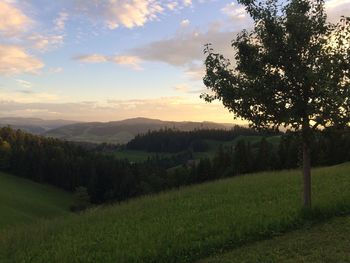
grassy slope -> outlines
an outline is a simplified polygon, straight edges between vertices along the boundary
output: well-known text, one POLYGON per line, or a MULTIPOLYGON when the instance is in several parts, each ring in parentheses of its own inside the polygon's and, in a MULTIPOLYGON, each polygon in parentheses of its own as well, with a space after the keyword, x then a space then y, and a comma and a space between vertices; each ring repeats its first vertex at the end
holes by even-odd
POLYGON ((50 186, 43 185, 18 177, 0 173, 0 229, 16 224, 26 223, 35 221, 40 218, 49 218, 60 215, 64 215, 69 213, 69 206, 73 203, 72 195, 68 193, 50 186))
MULTIPOLYGON (((300 200, 301 178, 299 171, 285 171, 243 176, 204 184, 162 194, 133 200, 119 205, 91 210, 82 215, 51 221, 41 221, 33 225, 6 231, 0 234, 0 262, 23 262, 30 259, 34 262, 190 262, 214 254, 223 249, 228 249, 303 225, 305 221, 301 215, 300 200)), ((313 180, 314 204, 319 218, 350 211, 350 163, 328 168, 315 169, 313 180)))
POLYGON ((312 263, 350 262, 350 217, 335 218, 325 223, 291 232, 281 236, 240 247, 228 253, 212 257, 208 259, 198 261, 202 263, 254 263, 258 262, 263 263, 276 263, 280 262, 289 263, 305 263, 314 262, 312 263))

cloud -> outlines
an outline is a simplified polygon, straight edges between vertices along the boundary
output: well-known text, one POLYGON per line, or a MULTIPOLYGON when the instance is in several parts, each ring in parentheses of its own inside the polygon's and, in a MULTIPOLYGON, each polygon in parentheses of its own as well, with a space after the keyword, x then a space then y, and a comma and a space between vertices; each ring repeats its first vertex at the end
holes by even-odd
POLYGON ((16 90, 0 90, 0 95, 2 103, 3 102, 8 101, 6 102, 21 103, 40 103, 44 101, 47 102, 56 102, 61 98, 55 94, 50 93, 46 92, 36 92, 32 90, 28 90, 26 87, 26 89, 16 90))
POLYGON ((164 14, 166 10, 170 11, 174 11, 188 7, 192 5, 192 0, 175 0, 171 1, 149 0, 74 0, 75 6, 75 13, 87 15, 95 21, 104 23, 109 29, 115 29, 121 26, 128 28, 140 27, 146 24, 147 22, 156 20, 160 18, 160 15, 164 14))
POLYGON ((16 79, 16 82, 21 86, 25 88, 30 88, 32 87, 32 83, 29 82, 24 80, 18 79, 16 79))
POLYGON ((188 6, 192 5, 192 0, 183 0, 183 4, 186 6, 188 6))
POLYGON ((65 28, 65 23, 68 19, 69 16, 68 13, 64 12, 60 12, 58 16, 54 21, 55 27, 54 29, 57 31, 63 31, 65 28))
POLYGON ((64 36, 62 35, 47 35, 47 36, 36 33, 32 33, 34 34, 29 35, 27 39, 32 45, 32 47, 41 51, 46 51, 54 49, 62 45, 64 40, 64 36))
POLYGON ((25 89, 21 90, 17 90, 16 93, 31 94, 35 93, 31 90, 25 89))
POLYGON ((325 6, 329 21, 335 22, 339 21, 340 17, 343 16, 350 16, 350 0, 327 0, 325 6))
POLYGON ((125 27, 130 28, 142 26, 147 22, 156 19, 159 14, 163 12, 163 7, 155 0, 134 0, 130 1, 126 0, 108 0, 104 1, 100 0, 74 0, 77 13, 82 13, 88 15, 93 19, 98 21, 102 21, 108 28, 113 29, 117 28, 121 25, 125 27))
POLYGON ((186 93, 190 91, 190 86, 187 84, 179 84, 175 86, 174 89, 175 90, 182 93, 186 93))
POLYGON ((198 94, 198 95, 204 92, 205 92, 209 91, 207 89, 203 87, 204 88, 196 88, 194 90, 192 86, 185 83, 181 83, 183 84, 179 84, 173 87, 174 90, 180 93, 187 94, 198 94))
POLYGON ((54 118, 71 119, 83 121, 104 121, 119 120, 138 116, 159 119, 181 121, 185 120, 200 121, 233 122, 233 117, 221 104, 217 103, 208 104, 200 100, 193 101, 180 97, 164 97, 149 99, 119 100, 111 100, 103 102, 79 102, 61 103, 53 101, 43 103, 42 101, 50 101, 50 97, 47 93, 48 99, 42 94, 22 94, 17 96, 27 97, 36 97, 34 102, 26 101, 16 101, 6 98, 0 102, 0 111, 3 116, 37 117, 47 119, 54 118), (37 101, 41 99, 41 102, 37 101))
POLYGON ((180 25, 183 27, 188 27, 190 23, 191 22, 187 19, 185 19, 181 21, 180 25))
POLYGON ((57 67, 55 68, 51 68, 47 71, 51 74, 57 74, 63 72, 63 68, 61 67, 57 67))
POLYGON ((38 73, 40 69, 44 67, 43 62, 36 58, 28 54, 22 47, 15 45, 6 45, 0 44, 0 75, 13 75, 23 73, 30 73, 34 74, 38 73))
POLYGON ((96 54, 93 54, 89 55, 82 55, 74 57, 73 59, 86 63, 100 63, 109 62, 124 66, 130 66, 132 69, 137 70, 142 70, 142 67, 140 66, 141 60, 139 57, 130 55, 121 55, 107 56, 96 54))
POLYGON ((171 2, 167 4, 168 9, 173 10, 178 6, 178 3, 176 2, 171 2))
POLYGON ((205 75, 205 70, 204 63, 193 63, 189 65, 188 65, 185 71, 185 74, 192 80, 202 80, 205 75))
POLYGON ((74 59, 80 61, 80 62, 89 63, 98 63, 107 62, 107 58, 105 56, 96 54, 93 54, 89 55, 82 55, 74 57, 74 59))
POLYGON ((140 65, 141 61, 139 57, 135 56, 131 56, 123 55, 120 56, 116 55, 118 56, 113 56, 108 58, 108 61, 121 65, 131 66, 133 69, 138 70, 142 70, 142 68, 140 65))
POLYGON ((221 9, 222 13, 228 16, 233 20, 235 21, 238 20, 243 20, 247 18, 247 13, 245 9, 242 5, 234 4, 236 3, 232 2, 228 4, 223 8, 221 9))
POLYGON ((4 1, 0 1, 0 33, 4 34, 6 36, 12 37, 18 35, 18 34, 23 32, 32 22, 30 18, 26 16, 23 12, 12 3, 4 1))
POLYGON ((65 36, 64 31, 65 27, 65 23, 68 19, 68 13, 64 12, 60 12, 57 17, 53 22, 53 28, 54 29, 50 28, 49 33, 43 33, 33 32, 27 35, 24 39, 30 44, 32 48, 39 50, 42 52, 50 51, 59 47, 63 45, 65 36))
POLYGON ((211 42, 216 51, 232 57, 232 48, 230 44, 235 34, 234 32, 223 32, 216 29, 211 29, 206 32, 195 31, 187 32, 183 34, 178 34, 171 38, 152 42, 129 51, 129 53, 137 56, 146 61, 163 62, 175 66, 187 66, 194 62, 204 61, 204 55, 203 53, 204 45, 211 42))

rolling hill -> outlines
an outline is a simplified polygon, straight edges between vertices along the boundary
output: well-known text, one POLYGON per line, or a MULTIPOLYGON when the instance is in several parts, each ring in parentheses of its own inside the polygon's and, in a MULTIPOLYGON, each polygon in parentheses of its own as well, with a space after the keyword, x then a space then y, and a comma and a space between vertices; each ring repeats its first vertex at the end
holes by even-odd
POLYGON ((83 142, 102 143, 104 142, 118 144, 122 144, 126 143, 132 139, 138 134, 145 133, 150 130, 158 130, 162 128, 175 128, 183 131, 187 131, 197 129, 226 129, 232 127, 234 124, 221 124, 209 122, 185 122, 163 121, 154 119, 140 118, 134 118, 120 121, 106 122, 108 123, 98 122, 79 123, 63 126, 46 132, 45 136, 57 138, 65 140, 83 142))
MULTIPOLYGON (((0 231, 0 262, 7 262, 129 262, 192 262, 216 254, 259 241, 333 216, 350 212, 350 163, 340 165, 313 169, 313 211, 307 214, 302 211, 300 198, 301 180, 300 171, 296 170, 251 174, 179 189, 157 195, 138 198, 115 205, 94 208, 79 215, 58 218, 53 221, 47 220, 39 220, 35 223, 26 226, 0 231)), ((296 255, 300 262, 307 262, 309 250, 305 247, 304 254, 296 255)))
POLYGON ((73 201, 72 195, 67 192, 61 190, 54 187, 40 184, 22 178, 2 173, 0 173, 0 230, 9 226, 34 222, 41 218, 52 218, 58 216, 70 214, 69 208, 73 201))
POLYGON ((10 126, 15 129, 19 129, 35 134, 42 134, 49 130, 58 128, 59 127, 71 124, 76 123, 75 121, 63 120, 57 119, 59 120, 45 120, 38 118, 31 118, 11 117, 2 117, 4 118, 0 118, 0 127, 9 126, 10 126))

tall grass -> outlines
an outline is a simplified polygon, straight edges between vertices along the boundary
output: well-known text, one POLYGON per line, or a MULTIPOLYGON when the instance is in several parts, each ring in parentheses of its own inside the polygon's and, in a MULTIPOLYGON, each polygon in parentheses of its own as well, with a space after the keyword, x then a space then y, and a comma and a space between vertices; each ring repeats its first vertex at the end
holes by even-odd
MULTIPOLYGON (((0 232, 0 262, 189 262, 247 242, 269 236, 299 226, 305 222, 301 207, 301 175, 299 171, 281 171, 242 176, 184 188, 154 196, 140 198, 114 206, 96 208, 79 215, 51 221, 41 221, 36 224, 0 232)), ((315 212, 318 217, 325 217, 350 211, 350 163, 327 168, 320 168, 313 170, 313 199, 315 212)))
POLYGON ((255 263, 259 262, 278 263, 282 262, 287 263, 293 263, 297 262, 302 263, 329 263, 350 262, 350 238, 350 217, 348 216, 334 218, 313 226, 306 226, 298 230, 289 232, 273 238, 251 243, 241 246, 226 253, 217 254, 209 258, 199 260, 199 263, 255 263))
POLYGON ((50 218, 62 215, 69 215, 69 206, 74 202, 71 194, 51 186, 39 184, 22 178, 1 173, 0 174, 0 229, 14 225, 22 224, 33 222, 41 218, 50 218))

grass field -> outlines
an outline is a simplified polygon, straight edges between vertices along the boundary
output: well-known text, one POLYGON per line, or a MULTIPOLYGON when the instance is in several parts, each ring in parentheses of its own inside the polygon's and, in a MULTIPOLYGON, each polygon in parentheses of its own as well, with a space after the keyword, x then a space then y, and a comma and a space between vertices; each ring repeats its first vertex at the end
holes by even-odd
POLYGON ((180 189, 154 196, 140 198, 112 206, 94 208, 81 215, 74 215, 67 217, 41 221, 25 226, 0 231, 0 262, 192 262, 220 252, 225 251, 290 230, 302 227, 312 219, 316 221, 336 215, 350 212, 350 163, 327 168, 313 169, 313 196, 314 210, 311 217, 301 212, 301 176, 299 171, 267 172, 254 175, 247 175, 180 189))
POLYGON ((350 262, 350 217, 339 217, 311 227, 305 227, 299 230, 288 233, 281 236, 277 236, 271 239, 261 241, 240 247, 228 253, 220 254, 204 260, 201 260, 197 263, 278 263, 282 262, 287 263, 317 263, 350 262))
POLYGON ((41 185, 28 180, 2 173, 0 173, 0 229, 14 225, 33 222, 41 218, 50 218, 62 215, 66 215, 70 214, 69 207, 73 202, 72 194, 62 191, 50 186, 41 185))

